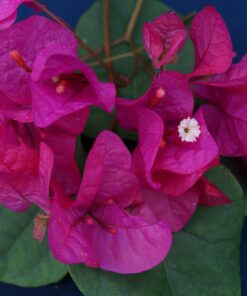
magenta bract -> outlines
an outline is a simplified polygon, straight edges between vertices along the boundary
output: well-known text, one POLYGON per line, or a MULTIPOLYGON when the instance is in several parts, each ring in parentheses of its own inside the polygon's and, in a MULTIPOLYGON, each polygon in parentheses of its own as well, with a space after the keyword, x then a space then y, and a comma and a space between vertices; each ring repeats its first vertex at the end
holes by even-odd
POLYGON ((96 105, 104 109, 109 112, 114 108, 116 92, 113 83, 103 83, 99 82, 95 74, 91 68, 77 58, 77 50, 71 49, 70 45, 53 45, 39 52, 33 66, 31 87, 32 91, 32 109, 35 125, 45 127, 65 115, 87 107, 91 105, 96 105))
POLYGON ((46 212, 49 208, 49 203, 48 199, 49 193, 49 188, 51 172, 53 164, 53 154, 49 147, 42 143, 40 144, 40 156, 34 151, 24 146, 8 145, 0 145, 0 186, 1 190, 0 197, 0 203, 6 207, 14 211, 25 211, 34 203, 40 207, 46 212))
POLYGON ((0 92, 6 96, 10 100, 19 104, 26 105, 31 105, 32 98, 31 97, 30 81, 32 68, 37 55, 41 50, 53 44, 60 44, 67 41, 73 49, 76 50, 77 46, 76 40, 70 32, 52 21, 46 18, 38 16, 34 16, 14 25, 10 28, 6 30, 0 31, 0 38, 2 46, 0 50, 1 73, 2 79, 0 83, 0 92))
POLYGON ((230 35, 224 21, 220 15, 215 8, 211 6, 207 6, 196 15, 191 24, 190 30, 190 34, 192 42, 194 47, 195 53, 195 68, 191 75, 192 76, 196 76, 209 75, 221 73, 225 72, 230 66, 232 62, 232 59, 235 55, 232 49, 232 45, 230 35))
POLYGON ((155 68, 159 68, 163 66, 172 62, 175 58, 178 52, 184 45, 187 37, 187 33, 186 28, 184 24, 180 18, 173 12, 169 12, 161 15, 152 22, 144 24, 143 35, 143 40, 146 51, 152 61, 155 68))
POLYGON ((195 186, 179 196, 174 196, 168 195, 163 191, 147 189, 143 189, 142 193, 143 199, 150 208, 155 216, 159 219, 167 222, 173 232, 177 232, 181 230, 188 222, 190 220, 198 205, 199 197, 199 191, 195 186))
MULTIPOLYGON (((208 104, 203 107, 203 111, 208 128, 217 143, 221 155, 227 156, 240 157, 247 155, 247 145, 245 139, 245 135, 247 135, 247 118, 243 119, 236 114, 232 113, 226 113, 224 108, 208 104)), ((247 97, 243 94, 240 98, 237 94, 237 96, 225 96, 229 98, 229 102, 230 101, 237 104, 241 101, 247 97)))
MULTIPOLYGON (((115 86, 111 83, 100 83, 91 69, 76 57, 77 43, 72 33, 47 18, 36 16, 14 25, 10 28, 0 32, 0 39, 3 45, 0 50, 0 58, 2 78, 0 83, 1 109, 3 116, 18 122, 18 129, 25 130, 24 126, 28 125, 27 130, 31 129, 31 139, 36 147, 31 144, 31 148, 37 149, 40 140, 44 142, 51 147, 55 155, 53 177, 62 184, 68 194, 77 193, 80 180, 80 174, 74 159, 76 137, 82 132, 89 115, 89 105, 97 105, 109 111, 113 108, 115 101, 115 86), (78 69, 82 73, 77 73, 78 69)), ((26 142, 30 135, 25 135, 26 142)))
POLYGON ((55 180, 61 184, 65 191, 69 194, 75 194, 78 190, 80 182, 80 173, 75 161, 75 150, 76 138, 83 129, 88 117, 89 109, 84 109, 73 113, 73 115, 68 115, 56 122, 50 127, 43 129, 36 128, 33 123, 24 123, 9 119, 6 116, 1 125, 0 132, 1 138, 0 142, 3 146, 7 144, 14 145, 25 145, 39 154, 39 147, 41 142, 46 143, 52 150, 54 154, 54 166, 52 176, 55 180))
POLYGON ((39 137, 36 138, 36 141, 43 141, 51 148, 54 153, 54 166, 53 170, 52 175, 55 180, 60 183, 64 190, 69 194, 75 194, 78 190, 80 182, 80 172, 75 160, 75 155, 76 139, 84 128, 88 118, 89 112, 88 108, 84 108, 86 109, 79 110, 71 114, 65 116, 55 122, 50 126, 43 129, 39 129, 39 137))
POLYGON ((0 30, 5 29, 9 27, 15 22, 17 15, 17 9, 22 3, 27 2, 31 2, 31 0, 2 0, 0 3, 0 30))
POLYGON ((94 268, 98 267, 103 269, 120 273, 137 273, 151 268, 161 262, 166 255, 171 245, 171 234, 170 229, 164 222, 156 220, 150 210, 141 203, 138 180, 131 171, 131 156, 118 137, 111 132, 103 132, 98 137, 88 157, 80 190, 76 200, 72 201, 69 197, 63 196, 56 191, 53 203, 51 219, 49 223, 49 240, 52 251, 55 257, 63 263, 83 263, 94 268))
POLYGON ((130 100, 118 99, 116 108, 119 121, 122 126, 128 129, 132 129, 136 125, 133 121, 132 117, 129 113, 134 106, 145 106, 159 114, 162 118, 166 126, 175 126, 180 120, 189 116, 192 114, 194 102, 192 93, 189 86, 187 78, 183 75, 177 72, 171 71, 162 71, 155 77, 146 93, 138 99, 130 100))
POLYGON ((247 55, 245 55, 239 63, 233 64, 231 66, 227 71, 221 74, 220 74, 204 77, 195 81, 193 81, 194 84, 203 85, 214 87, 221 88, 229 93, 246 93, 247 89, 247 55))
POLYGON ((100 83, 91 69, 77 58, 77 43, 75 38, 71 32, 52 21, 46 18, 34 16, 5 30, 0 32, 0 38, 2 46, 0 50, 0 62, 3 66, 1 67, 2 79, 0 83, 0 92, 5 98, 14 103, 21 104, 23 109, 32 108, 32 118, 37 126, 42 127, 46 127, 60 118, 66 115, 95 104, 110 112, 114 106, 115 100, 115 88, 113 84, 109 83, 100 83), (79 69, 80 73, 76 73, 79 69))
POLYGON ((144 188, 142 190, 142 197, 147 206, 148 205, 155 217, 168 223, 170 227, 173 232, 177 232, 181 230, 189 221, 196 210, 198 205, 212 207, 218 206, 226 204, 233 202, 216 187, 204 177, 201 177, 195 185, 187 191, 181 195, 177 196, 172 196, 167 194, 161 190, 155 190, 144 188))
POLYGON ((120 113, 120 120, 125 128, 124 120, 126 120, 128 126, 131 122, 136 125, 131 127, 138 130, 139 142, 137 150, 134 154, 134 167, 136 172, 153 188, 162 188, 167 194, 174 195, 180 195, 192 187, 205 171, 215 164, 218 157, 218 149, 216 144, 208 131, 203 116, 201 109, 194 115, 191 114, 197 121, 199 125, 201 134, 195 143, 189 143, 183 142, 179 137, 178 127, 179 120, 176 125, 168 127, 164 126, 160 116, 147 108, 133 105, 132 108, 125 108, 119 107, 120 113))
POLYGON ((219 148, 220 154, 227 156, 245 156, 247 152, 247 145, 244 139, 247 131, 247 118, 246 93, 247 89, 246 84, 246 58, 243 58, 240 63, 232 65, 228 71, 222 74, 212 76, 208 78, 198 80, 193 82, 193 91, 199 97, 207 100, 207 104, 203 105, 203 110, 206 122, 210 132, 216 141, 219 148))

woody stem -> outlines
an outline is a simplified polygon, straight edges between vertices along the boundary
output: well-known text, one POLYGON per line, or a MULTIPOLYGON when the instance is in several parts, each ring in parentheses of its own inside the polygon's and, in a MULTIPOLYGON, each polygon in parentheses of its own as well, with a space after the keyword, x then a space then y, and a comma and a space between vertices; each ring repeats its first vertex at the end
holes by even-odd
MULTIPOLYGON (((112 72, 113 70, 113 69, 111 61, 109 60, 111 57, 111 48, 110 44, 109 19, 109 0, 103 0, 103 28, 104 38, 104 42, 105 58, 110 61, 107 62, 109 68, 110 66, 111 70, 112 72)), ((109 78, 112 82, 114 79, 114 78, 111 72, 109 72, 109 78)))
POLYGON ((196 11, 193 11, 183 17, 182 19, 184 23, 185 24, 189 23, 194 17, 196 15, 196 11))
MULTIPOLYGON (((129 38, 130 39, 134 29, 137 19, 142 7, 144 0, 137 0, 134 8, 132 13, 126 30, 123 36, 117 39, 110 44, 110 47, 113 47, 125 42, 129 42, 129 38)), ((105 47, 103 47, 98 49, 95 51, 99 54, 104 51, 105 47)), ((83 60, 88 60, 86 59, 90 58, 90 55, 88 55, 84 57, 83 60)))
POLYGON ((136 4, 134 8, 129 22, 125 33, 123 39, 127 41, 131 38, 136 22, 141 9, 143 4, 144 0, 136 0, 136 4))
MULTIPOLYGON (((139 47, 137 48, 133 51, 126 52, 122 54, 116 55, 111 56, 110 58, 102 60, 105 62, 111 62, 120 60, 125 59, 131 57, 133 57, 133 55, 138 53, 144 50, 144 47, 139 47)), ((98 62, 93 62, 88 64, 91 66, 95 66, 99 65, 98 62)))
POLYGON ((129 40, 129 44, 134 56, 134 57, 138 63, 142 65, 145 70, 150 77, 153 78, 154 74, 153 70, 150 68, 146 60, 145 59, 139 52, 135 46, 131 38, 129 40))
MULTIPOLYGON (((111 69, 113 72, 113 66, 111 60, 111 50, 110 33, 110 29, 109 16, 110 18, 109 11, 109 1, 111 0, 103 0, 103 25, 104 45, 105 57, 108 61, 108 65, 111 69)), ((109 129, 113 131, 116 129, 117 124, 117 120, 115 115, 114 115, 110 123, 109 129)), ((112 73, 109 73, 109 79, 112 80, 113 80, 112 73)))

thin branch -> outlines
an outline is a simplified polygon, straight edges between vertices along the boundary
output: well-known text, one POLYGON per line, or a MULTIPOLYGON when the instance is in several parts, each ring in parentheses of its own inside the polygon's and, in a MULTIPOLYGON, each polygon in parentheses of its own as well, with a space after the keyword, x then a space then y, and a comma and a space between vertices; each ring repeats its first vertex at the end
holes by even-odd
MULTIPOLYGON (((110 38, 110 34, 109 29, 110 31, 109 24, 109 0, 103 0, 103 26, 104 44, 105 56, 108 61, 106 62, 111 69, 112 72, 113 70, 112 64, 109 60, 111 57, 111 53, 110 38)), ((112 82, 114 79, 114 78, 111 72, 109 72, 109 78, 112 82)))
POLYGON ((131 38, 133 31, 134 28, 139 14, 143 4, 144 0, 136 0, 136 3, 134 8, 129 22, 125 33, 124 36, 124 38, 127 42, 131 38))
MULTIPOLYGON (((130 39, 134 29, 137 19, 142 7, 144 1, 142 0, 137 0, 134 8, 129 21, 128 24, 127 28, 124 35, 121 37, 112 42, 110 46, 113 47, 114 47, 123 43, 129 43, 129 39, 130 39)), ((99 54, 103 52, 105 48, 103 47, 96 50, 97 54, 99 54)), ((84 61, 88 60, 91 56, 89 55, 85 56, 83 58, 84 61)))
MULTIPOLYGON (((135 47, 135 46, 131 38, 132 34, 138 18, 138 16, 141 10, 144 0, 136 0, 136 3, 132 13, 126 30, 124 35, 113 42, 110 46, 111 47, 118 45, 122 43, 126 43, 129 44, 129 45, 132 50, 132 54, 137 62, 143 66, 145 70, 151 78, 153 77, 154 73, 142 55, 139 54, 139 49, 135 47)), ((112 58, 107 58, 103 61, 107 62, 117 60, 131 56, 130 52, 125 54, 119 55, 112 58)), ((105 49, 105 45, 104 47, 97 50, 97 53, 100 53, 105 49)), ((87 60, 90 56, 86 56, 83 60, 87 60)), ((91 63, 91 65, 97 65, 97 63, 91 63)), ((108 4, 104 2, 104 3, 105 8, 108 4)), ((107 11, 104 12, 107 13, 107 11)), ((105 41, 105 36, 104 39, 105 41)))
MULTIPOLYGON (((121 44, 126 41, 121 37, 112 42, 110 46, 112 47, 110 48, 112 48, 121 44)), ((98 54, 100 54, 104 51, 104 47, 100 47, 102 48, 98 48, 97 50, 94 51, 98 54)), ((90 55, 86 55, 82 57, 83 62, 84 61, 88 61, 87 60, 92 57, 90 55)))
POLYGON ((189 23, 195 16, 196 15, 196 11, 192 11, 192 12, 184 16, 182 19, 185 24, 189 23))
POLYGON ((116 115, 114 115, 109 125, 108 129, 114 132, 116 131, 118 123, 116 115))
POLYGON ((143 66, 145 70, 152 79, 154 75, 154 74, 153 70, 152 70, 143 56, 138 52, 136 52, 136 48, 131 38, 129 41, 129 44, 134 54, 135 59, 136 57, 137 62, 143 66))
MULTIPOLYGON (((107 63, 107 62, 111 62, 120 60, 131 57, 134 57, 134 54, 142 52, 144 49, 144 47, 141 47, 137 48, 133 51, 128 52, 121 54, 113 56, 110 57, 110 58, 102 60, 107 63)), ((88 64, 91 66, 96 66, 100 64, 97 62, 93 62, 88 64)))

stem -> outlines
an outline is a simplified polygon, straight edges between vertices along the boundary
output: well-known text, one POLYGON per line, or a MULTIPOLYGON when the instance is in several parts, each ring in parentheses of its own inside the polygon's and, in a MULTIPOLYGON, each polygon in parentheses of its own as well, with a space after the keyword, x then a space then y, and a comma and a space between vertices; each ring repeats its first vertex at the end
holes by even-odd
MULTIPOLYGON (((103 28, 104 40, 104 44, 105 56, 108 61, 111 57, 111 50, 110 41, 109 22, 109 0, 103 0, 103 28)), ((109 72, 109 78, 112 82, 114 79, 114 78, 111 72, 109 72)), ((111 61, 106 62, 111 69, 112 72, 113 70, 113 69, 111 61)))
MULTIPOLYGON (((126 41, 121 37, 112 42, 110 46, 113 47, 114 47, 121 44, 122 43, 126 41)), ((100 54, 104 51, 104 47, 100 47, 102 48, 98 48, 97 50, 94 51, 98 54, 100 54)), ((89 55, 85 55, 85 56, 81 58, 85 61, 89 59, 90 58, 92 57, 89 55)))
MULTIPOLYGON (((111 62, 116 61, 127 58, 132 57, 137 53, 141 52, 145 48, 141 47, 138 47, 140 48, 136 48, 134 51, 128 52, 121 54, 113 56, 110 57, 110 58, 102 60, 105 62, 111 62)), ((88 65, 92 66, 96 66, 100 64, 97 62, 93 62, 88 65)))
POLYGON ((142 7, 144 1, 142 0, 136 0, 136 3, 134 8, 129 22, 125 33, 124 35, 124 39, 128 42, 132 35, 132 33, 134 28, 139 14, 142 7))
MULTIPOLYGON (((110 46, 115 46, 125 42, 129 44, 129 45, 132 50, 132 54, 130 53, 123 54, 116 56, 112 58, 108 58, 106 55, 106 60, 107 62, 125 58, 133 55, 137 62, 143 66, 145 70, 152 79, 154 74, 154 73, 146 61, 139 53, 139 48, 136 48, 131 38, 132 34, 138 18, 138 16, 141 10, 144 0, 136 0, 136 3, 132 13, 126 30, 124 36, 119 38, 113 42, 110 46)), ((100 53, 105 49, 105 53, 106 51, 106 47, 96 50, 99 54, 100 53)), ((93 63, 90 65, 97 65, 97 63, 93 63)), ((104 6, 106 6, 106 4, 104 1, 104 6)), ((84 58, 87 60, 88 56, 84 58)))
POLYGON ((189 23, 194 17, 196 15, 196 11, 192 11, 192 12, 184 16, 182 19, 184 23, 185 24, 189 23))
MULTIPOLYGON (((134 28, 139 14, 144 1, 142 0, 137 0, 136 4, 133 10, 132 14, 128 23, 128 25, 124 35, 114 41, 113 42, 113 43, 109 46, 114 47, 121 44, 121 43, 128 42, 131 37, 132 33, 134 28)), ((96 50, 97 55, 98 54, 102 53, 104 51, 105 47, 103 47, 96 50)), ((88 60, 91 56, 92 55, 87 55, 83 57, 84 62, 85 61, 88 60)))
POLYGON ((115 81, 119 82, 120 84, 121 85, 127 82, 123 81, 120 77, 114 75, 111 68, 105 63, 102 60, 97 54, 97 53, 92 50, 73 30, 73 29, 60 18, 44 6, 39 3, 38 1, 34 0, 33 1, 34 4, 44 12, 60 25, 69 30, 73 33, 79 45, 90 54, 90 56, 94 57, 98 62, 101 65, 110 73, 113 75, 115 81))
POLYGON ((152 69, 151 69, 143 56, 138 53, 140 52, 136 52, 136 48, 131 38, 129 41, 129 44, 131 48, 135 58, 137 61, 138 62, 143 66, 145 70, 152 79, 154 75, 154 73, 152 69))
POLYGON ((117 125, 118 123, 116 115, 114 115, 112 119, 108 128, 110 128, 108 129, 114 132, 116 131, 117 125))

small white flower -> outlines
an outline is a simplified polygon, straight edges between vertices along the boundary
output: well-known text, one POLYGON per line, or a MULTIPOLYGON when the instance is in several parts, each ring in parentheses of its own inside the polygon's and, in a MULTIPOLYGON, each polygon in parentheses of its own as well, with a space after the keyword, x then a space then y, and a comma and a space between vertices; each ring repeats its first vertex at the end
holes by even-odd
POLYGON ((200 127, 196 119, 188 117, 188 118, 182 120, 179 125, 178 128, 179 137, 181 138, 181 141, 186 142, 196 142, 201 132, 200 129, 200 127))

